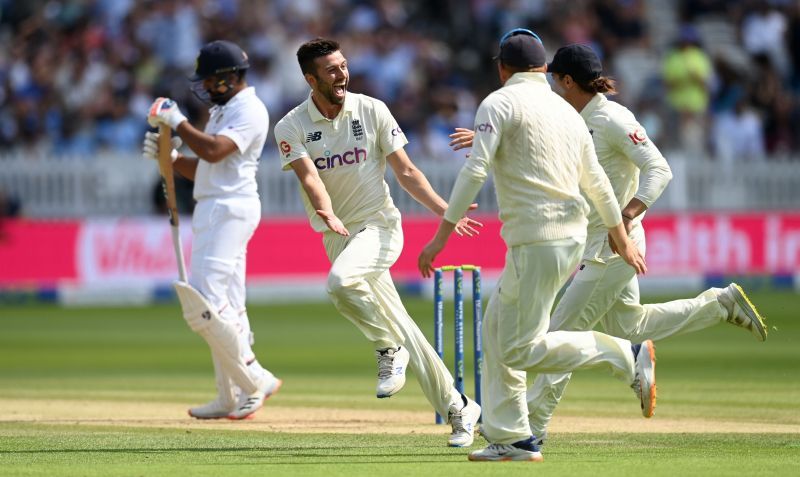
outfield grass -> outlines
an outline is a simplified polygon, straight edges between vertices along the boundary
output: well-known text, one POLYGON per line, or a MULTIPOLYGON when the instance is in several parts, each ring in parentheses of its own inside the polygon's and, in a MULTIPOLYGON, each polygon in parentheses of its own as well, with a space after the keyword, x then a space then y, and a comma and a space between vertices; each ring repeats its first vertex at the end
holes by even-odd
MULTIPOLYGON (((800 358, 800 323, 793 314, 799 297, 791 293, 754 293, 751 297, 770 321, 769 342, 759 344, 746 332, 727 325, 658 343, 659 404, 653 421, 631 420, 638 412, 630 389, 602 373, 591 371, 577 373, 553 423, 554 432, 545 449, 545 464, 476 464, 465 461, 466 450, 444 448, 446 428, 401 434, 374 429, 369 432, 292 432, 270 427, 270 408, 385 413, 408 411, 410 416, 433 417, 416 383, 411 381, 400 394, 387 401, 373 398, 375 366, 372 350, 355 328, 327 304, 312 304, 250 307, 250 317, 257 335, 256 352, 262 362, 286 381, 283 389, 246 427, 232 431, 225 423, 199 428, 177 411, 171 422, 99 422, 92 421, 93 407, 138 404, 181 408, 213 397, 213 381, 207 348, 183 323, 176 304, 142 308, 64 309, 52 306, 0 307, 0 406, 0 465, 0 475, 332 475, 511 475, 535 472, 542 475, 675 475, 767 475, 800 473, 800 358), (73 403, 88 419, 54 421, 32 418, 13 403, 26 402, 34 409, 55 401, 73 403), (630 424, 630 428, 575 433, 567 424, 593 420, 599 417, 630 424), (792 432, 779 432, 783 425, 792 432)), ((408 308, 427 332, 431 328, 431 302, 407 299, 408 308)))

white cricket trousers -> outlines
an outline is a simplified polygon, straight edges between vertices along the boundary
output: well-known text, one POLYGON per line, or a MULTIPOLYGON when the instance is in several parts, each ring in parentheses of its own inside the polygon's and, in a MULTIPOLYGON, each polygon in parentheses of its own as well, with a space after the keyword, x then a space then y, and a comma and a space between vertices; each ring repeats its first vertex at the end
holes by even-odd
MULTIPOLYGON (((261 205, 258 197, 235 197, 200 199, 196 205, 192 219, 193 235, 190 282, 217 310, 222 319, 235 324, 242 351, 242 358, 246 364, 254 362, 255 356, 251 347, 252 341, 250 325, 245 306, 246 289, 245 282, 247 245, 261 220, 261 205)), ((215 358, 215 369, 218 380, 218 389, 226 381, 221 375, 215 358)), ((254 367, 253 372, 261 375, 263 368, 259 365, 254 367)))
POLYGON ((548 332, 551 309, 557 294, 579 261, 585 245, 573 238, 511 247, 507 252, 505 265, 499 282, 489 301, 483 323, 484 359, 482 369, 483 417, 482 432, 490 442, 508 444, 531 437, 526 400, 526 373, 553 372, 569 372, 575 369, 602 366, 609 368, 614 375, 631 384, 634 378, 634 360, 629 341, 592 331, 576 332, 548 332))
POLYGON ((410 354, 410 368, 416 375, 425 396, 440 415, 447 416, 450 404, 460 402, 460 394, 455 390, 452 376, 424 335, 404 307, 392 280, 389 270, 401 253, 403 245, 403 234, 398 211, 392 214, 380 214, 361 224, 348 228, 351 236, 345 237, 329 231, 324 233, 323 241, 328 257, 332 263, 327 282, 327 291, 338 311, 355 325, 377 349, 406 347, 410 354))
MULTIPOLYGON (((606 244, 602 261, 584 259, 572 282, 567 288, 551 319, 550 330, 579 331, 591 330, 600 322, 605 333, 639 343, 647 339, 656 340, 707 328, 724 321, 728 312, 716 301, 720 289, 709 289, 694 298, 671 301, 666 303, 642 305, 640 301, 638 280, 634 269, 618 255, 613 254, 606 244)), ((570 379, 571 374, 539 374, 528 391, 528 407, 531 430, 535 436, 543 436, 570 379)), ((646 249, 644 230, 639 225, 630 232, 631 239, 644 255, 646 249)), ((596 236, 589 239, 601 240, 605 238, 596 236)))

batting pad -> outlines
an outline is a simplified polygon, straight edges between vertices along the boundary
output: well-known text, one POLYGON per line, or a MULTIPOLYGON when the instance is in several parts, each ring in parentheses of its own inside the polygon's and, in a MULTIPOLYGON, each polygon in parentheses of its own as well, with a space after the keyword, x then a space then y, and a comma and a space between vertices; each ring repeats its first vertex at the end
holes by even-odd
POLYGON ((192 330, 204 338, 211 349, 212 354, 224 373, 247 394, 253 394, 259 389, 258 382, 252 378, 242 357, 242 346, 233 323, 223 320, 201 293, 187 283, 178 281, 174 283, 175 290, 181 304, 184 318, 192 330))

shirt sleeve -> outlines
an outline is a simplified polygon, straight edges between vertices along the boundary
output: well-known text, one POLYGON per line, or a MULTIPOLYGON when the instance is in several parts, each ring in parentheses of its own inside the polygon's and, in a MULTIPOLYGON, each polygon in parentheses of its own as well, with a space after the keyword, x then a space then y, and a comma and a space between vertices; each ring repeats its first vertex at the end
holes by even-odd
POLYGON ((634 118, 624 121, 615 121, 610 124, 609 131, 614 148, 635 164, 640 170, 639 188, 633 197, 640 199, 649 209, 661 195, 672 178, 671 170, 666 160, 655 145, 648 137, 644 129, 634 118))
POLYGON ((275 126, 274 133, 278 147, 281 161, 282 170, 286 171, 291 169, 291 162, 301 158, 310 156, 302 140, 303 136, 296 127, 284 118, 275 126))
POLYGON ((386 105, 382 101, 376 100, 375 112, 377 123, 377 142, 381 150, 382 158, 404 147, 408 142, 404 133, 399 126, 386 105))
POLYGON ((597 158, 592 139, 587 128, 584 137, 584 144, 582 158, 582 167, 580 179, 580 188, 591 201, 607 228, 612 228, 618 225, 622 220, 620 207, 615 197, 613 189, 607 176, 597 158))
POLYGON ((477 195, 487 178, 502 136, 502 131, 507 128, 513 117, 513 107, 511 101, 503 95, 497 94, 492 94, 484 100, 478 109, 474 127, 475 134, 472 151, 458 175, 444 217, 448 222, 455 223, 462 218, 477 195))
POLYGON ((261 134, 265 134, 269 127, 269 120, 267 116, 254 108, 242 110, 242 113, 232 115, 229 122, 222 127, 216 134, 230 138, 236 145, 239 152, 243 154, 261 134))

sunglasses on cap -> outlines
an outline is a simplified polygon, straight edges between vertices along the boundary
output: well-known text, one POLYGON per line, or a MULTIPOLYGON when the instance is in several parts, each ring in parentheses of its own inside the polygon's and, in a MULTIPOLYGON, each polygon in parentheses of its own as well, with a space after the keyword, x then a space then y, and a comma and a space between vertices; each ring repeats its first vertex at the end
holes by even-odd
POLYGON ((539 36, 531 30, 523 28, 516 28, 511 30, 504 34, 500 41, 500 47, 502 48, 505 43, 512 37, 519 35, 526 35, 531 36, 537 40, 540 44, 544 44, 543 43, 539 36))

